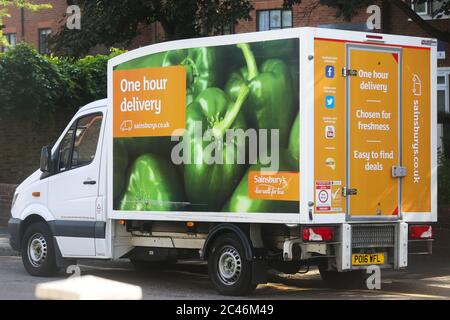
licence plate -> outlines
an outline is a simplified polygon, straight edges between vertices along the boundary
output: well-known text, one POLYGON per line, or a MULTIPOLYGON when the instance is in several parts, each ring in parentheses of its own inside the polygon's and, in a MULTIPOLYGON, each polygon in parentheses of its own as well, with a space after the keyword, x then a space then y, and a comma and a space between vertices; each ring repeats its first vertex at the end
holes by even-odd
POLYGON ((352 254, 352 265, 369 265, 384 264, 384 253, 377 253, 373 254, 352 254))

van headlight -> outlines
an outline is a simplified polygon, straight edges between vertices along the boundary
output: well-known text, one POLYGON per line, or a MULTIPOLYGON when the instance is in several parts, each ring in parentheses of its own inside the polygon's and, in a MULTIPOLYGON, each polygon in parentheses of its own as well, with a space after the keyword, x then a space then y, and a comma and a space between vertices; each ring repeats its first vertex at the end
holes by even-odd
POLYGON ((15 193, 12 199, 11 208, 13 208, 18 197, 19 193, 15 193))

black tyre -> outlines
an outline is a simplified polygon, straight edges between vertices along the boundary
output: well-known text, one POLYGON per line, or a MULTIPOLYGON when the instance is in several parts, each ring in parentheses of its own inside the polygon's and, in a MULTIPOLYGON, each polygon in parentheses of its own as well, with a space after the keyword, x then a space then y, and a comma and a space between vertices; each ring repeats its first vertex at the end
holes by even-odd
POLYGON ((320 264, 318 265, 321 277, 328 287, 336 289, 358 289, 363 287, 365 278, 364 270, 356 270, 344 272, 340 272, 333 270, 327 270, 326 264, 320 264))
POLYGON ((221 294, 229 296, 241 296, 249 294, 255 289, 257 285, 252 283, 252 266, 251 261, 246 260, 244 248, 239 238, 233 234, 225 234, 218 237, 213 244, 208 256, 208 270, 210 278, 215 287, 221 294))
POLYGON ((43 222, 38 222, 30 225, 25 231, 23 238, 22 237, 21 252, 22 260, 25 268, 29 274, 34 276, 45 277, 57 275, 59 271, 56 262, 56 257, 53 239, 51 232, 47 224, 43 222))

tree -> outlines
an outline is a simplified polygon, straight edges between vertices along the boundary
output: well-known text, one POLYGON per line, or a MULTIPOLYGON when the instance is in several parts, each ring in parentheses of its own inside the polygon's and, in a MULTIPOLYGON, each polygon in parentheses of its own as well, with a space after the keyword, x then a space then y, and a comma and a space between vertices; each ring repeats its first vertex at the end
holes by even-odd
POLYGON ((9 46, 8 42, 2 31, 3 23, 4 18, 10 17, 10 15, 7 10, 11 7, 23 8, 32 11, 36 11, 42 9, 48 9, 53 7, 48 4, 34 4, 27 0, 0 0, 0 45, 5 46, 9 46))
MULTIPOLYGON (((439 29, 432 24, 430 20, 425 20, 412 9, 411 3, 416 5, 426 3, 428 0, 383 0, 384 3, 388 5, 393 5, 397 7, 406 15, 429 35, 443 41, 450 43, 450 31, 439 29)), ((380 2, 375 0, 317 0, 314 4, 326 5, 337 9, 337 17, 342 16, 345 20, 350 21, 354 15, 358 12, 358 10, 366 7, 372 4, 376 4, 380 2)), ((432 16, 438 18, 444 15, 450 15, 450 0, 435 0, 441 3, 441 5, 439 9, 431 13, 432 16)), ((284 6, 290 7, 296 4, 300 4, 302 0, 285 0, 284 6)))
MULTIPOLYGON (((159 22, 164 30, 165 40, 171 40, 220 34, 241 20, 250 20, 250 11, 254 9, 249 0, 179 0, 175 1, 165 0, 80 0, 76 1, 67 0, 68 5, 76 3, 81 6, 82 16, 82 30, 70 30, 64 27, 55 35, 50 37, 50 45, 54 52, 62 55, 79 56, 86 54, 92 48, 98 45, 122 47, 127 47, 138 34, 152 23, 159 22)), ((436 28, 429 20, 424 20, 411 9, 410 2, 423 4, 426 0, 384 0, 382 1, 396 6, 431 36, 450 43, 450 32, 436 28)), ((321 5, 325 5, 336 9, 336 15, 348 21, 361 9, 381 1, 371 0, 314 0, 311 5, 311 11, 321 5)), ((436 0, 442 2, 441 9, 431 14, 437 17, 443 14, 450 14, 450 0, 436 0)), ((284 0, 284 6, 288 8, 301 3, 301 0, 284 0)))
POLYGON ((250 20, 250 11, 254 9, 249 0, 179 0, 175 1, 165 0, 80 0, 76 2, 81 7, 82 17, 82 30, 70 30, 63 27, 55 36, 51 37, 49 42, 54 52, 64 55, 79 56, 84 54, 97 45, 127 47, 142 29, 156 22, 160 23, 164 31, 166 40, 170 40, 220 34, 242 19, 250 20))

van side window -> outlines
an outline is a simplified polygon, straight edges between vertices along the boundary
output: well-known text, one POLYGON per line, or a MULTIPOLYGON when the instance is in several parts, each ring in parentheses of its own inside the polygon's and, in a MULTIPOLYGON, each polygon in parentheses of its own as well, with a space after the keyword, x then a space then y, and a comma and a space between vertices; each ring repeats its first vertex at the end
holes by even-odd
POLYGON ((58 155, 58 170, 59 172, 89 164, 95 157, 102 121, 102 113, 96 113, 81 117, 72 125, 60 143, 58 155))
POLYGON ((76 167, 86 165, 93 161, 96 152, 102 121, 102 115, 97 113, 80 118, 77 122, 72 158, 71 167, 76 167))
POLYGON ((59 148, 58 167, 58 171, 63 171, 68 169, 69 168, 71 152, 72 148, 73 140, 73 136, 75 125, 72 125, 72 126, 68 131, 62 140, 59 148))

